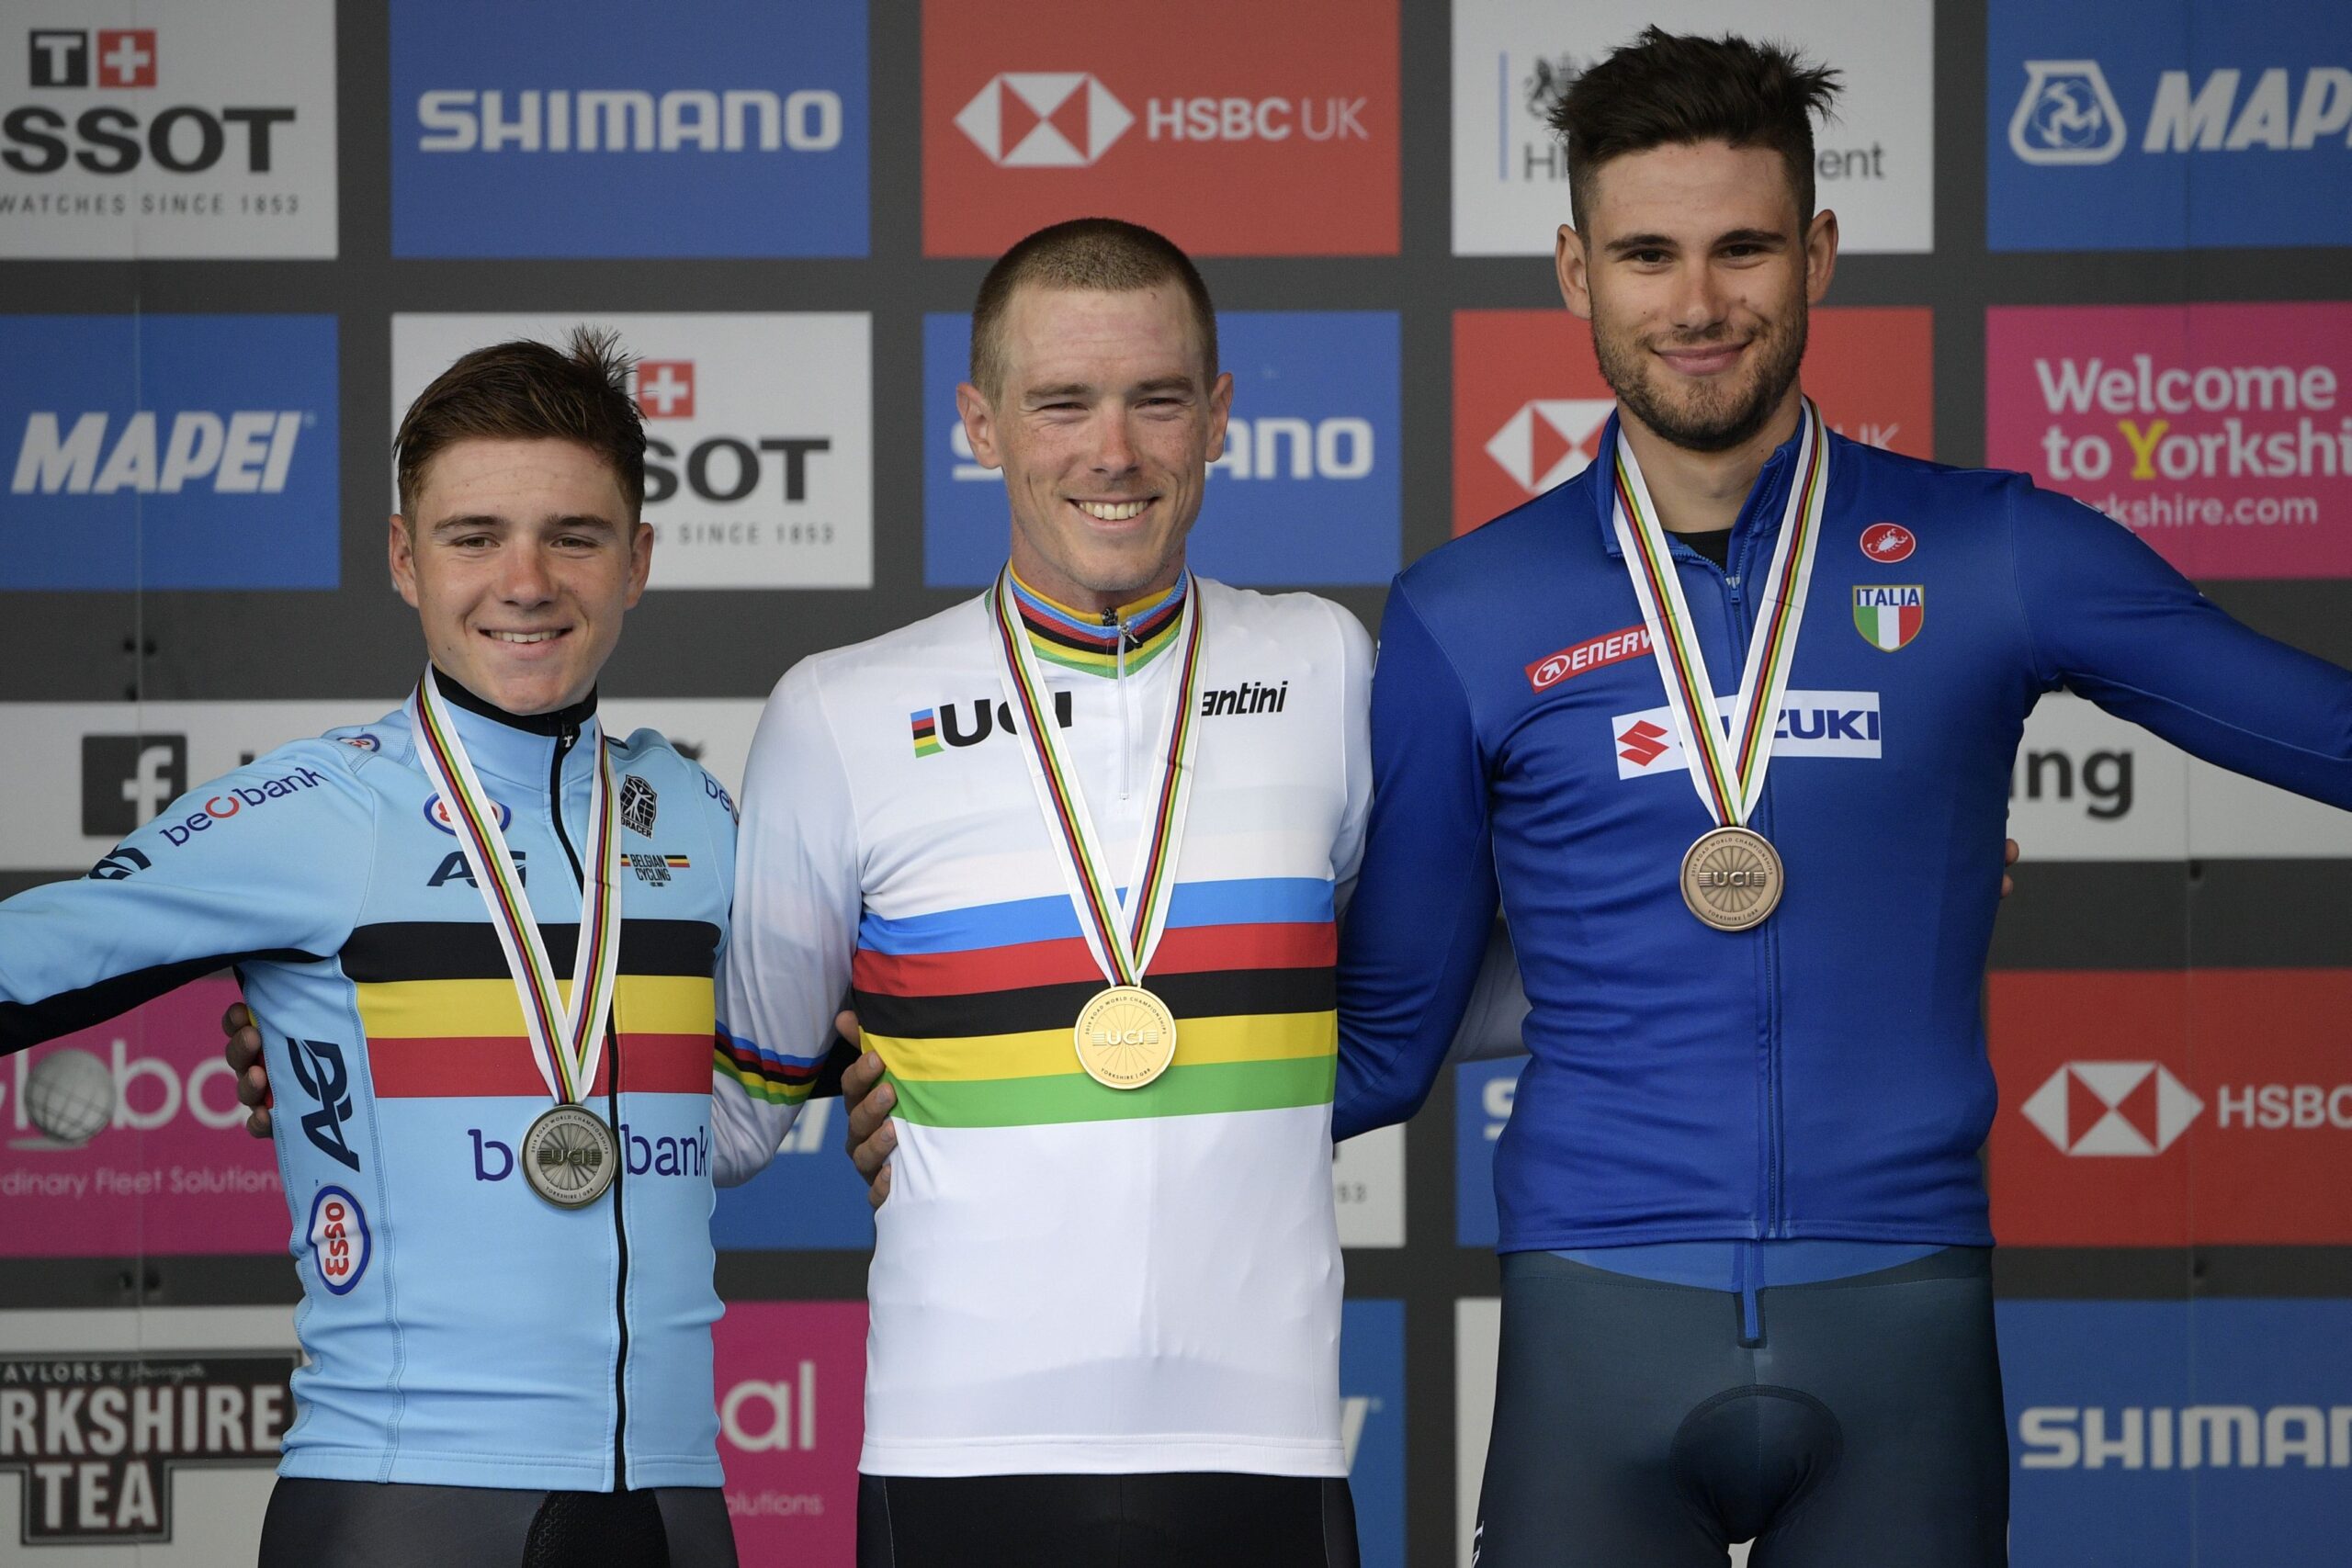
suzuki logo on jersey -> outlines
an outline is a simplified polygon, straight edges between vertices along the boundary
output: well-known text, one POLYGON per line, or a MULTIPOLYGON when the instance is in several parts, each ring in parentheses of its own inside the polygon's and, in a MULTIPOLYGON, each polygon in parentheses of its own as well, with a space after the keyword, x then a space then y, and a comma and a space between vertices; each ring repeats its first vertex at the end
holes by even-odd
MULTIPOLYGON (((1786 693, 1771 753, 1775 760, 1811 758, 1864 760, 1881 757, 1881 696, 1877 692, 1790 691, 1786 693)), ((1659 706, 1644 712, 1616 716, 1609 732, 1615 741, 1618 777, 1630 779, 1687 771, 1687 759, 1668 706, 1659 706)), ((1728 719, 1734 698, 1717 697, 1718 714, 1728 719)))
POLYGON ((1091 73, 1005 73, 993 77, 957 114, 954 123, 992 163, 1008 167, 1065 167, 1091 165, 1134 124, 1135 115, 1091 73))
POLYGON ((2204 1102, 2158 1062, 2068 1062, 2020 1105, 2020 1111, 2062 1153, 2083 1156, 2150 1156, 2168 1149, 2204 1109, 2204 1102))
MULTIPOLYGON (((81 88, 92 86, 93 33, 83 30, 35 28, 30 32, 30 85, 37 88, 81 88)), ((152 29, 97 29, 95 34, 96 85, 102 88, 147 88, 156 85, 156 32, 152 29)))
POLYGON ((1855 626, 1865 640, 1883 651, 1900 650, 1917 636, 1924 619, 1924 588, 1920 585, 1859 585, 1853 588, 1852 614, 1855 626))
POLYGON ((2030 163, 2047 164, 2102 164, 2113 160, 2123 148, 2125 133, 2121 114, 2096 60, 2026 61, 2028 80, 2007 128, 2010 144, 2017 155, 2030 163))
POLYGON ((1615 407, 1613 399, 1540 399, 1524 403, 1486 444, 1486 452, 1529 496, 1541 493, 1581 472, 1597 456, 1598 438, 1615 407))
POLYGON ((695 413, 694 363, 689 360, 639 360, 634 372, 635 398, 643 415, 648 419, 693 418, 695 413))
POLYGON ((1909 558, 1917 547, 1917 538, 1910 529, 1899 524, 1885 522, 1873 525, 1861 535, 1859 547, 1867 558, 1883 563, 1896 563, 1909 558))

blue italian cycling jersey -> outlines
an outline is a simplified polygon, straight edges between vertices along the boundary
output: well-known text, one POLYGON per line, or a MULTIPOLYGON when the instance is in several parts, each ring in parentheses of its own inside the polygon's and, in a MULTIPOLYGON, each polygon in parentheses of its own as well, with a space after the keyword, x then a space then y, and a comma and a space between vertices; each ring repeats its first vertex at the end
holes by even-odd
MULTIPOLYGON (((1337 1136, 1404 1118, 1427 1096, 1471 987, 1499 894, 1530 1000, 1527 1064, 1495 1160, 1503 1251, 1694 1240, 1806 1238, 1981 1245, 1991 1241, 1978 1156, 1996 1103, 1979 1011, 2011 765, 2025 718, 2041 694, 2064 686, 2211 761, 2339 806, 2352 806, 2352 675, 2234 623, 2122 527, 2011 472, 1955 470, 1834 438, 1823 534, 1767 782, 1751 822, 1782 854, 1786 892, 1771 918, 1737 935, 1702 926, 1683 905, 1678 874, 1685 849, 1713 824, 1691 784, 1610 517, 1616 424, 1577 478, 1416 563, 1391 589, 1373 696, 1374 796, 1363 868, 1342 937, 1337 1136)), ((1792 467, 1794 437, 1769 458, 1738 517, 1723 569, 1678 542, 1671 551, 1719 694, 1736 690, 1792 467)))
MULTIPOLYGON (((732 806, 714 780, 649 729, 609 745, 622 827, 616 876, 624 919, 606 1053, 586 1104, 617 1130, 623 1159, 613 1189, 588 1207, 561 1210, 534 1194, 515 1163, 524 1132, 553 1100, 535 1065, 504 958, 447 817, 416 762, 403 712, 282 748, 184 797, 119 846, 91 878, 38 887, 0 905, 0 1052, 93 1024, 195 976, 233 964, 265 1037, 279 1163, 305 1299, 296 1324, 305 1352, 280 1473, 309 1478, 548 1489, 719 1485, 709 1325, 718 1314, 708 1228, 714 968, 726 928, 732 876, 732 806)), ((593 751, 578 743, 591 705, 518 720, 442 681, 455 720, 519 867, 555 972, 571 975, 593 751)))

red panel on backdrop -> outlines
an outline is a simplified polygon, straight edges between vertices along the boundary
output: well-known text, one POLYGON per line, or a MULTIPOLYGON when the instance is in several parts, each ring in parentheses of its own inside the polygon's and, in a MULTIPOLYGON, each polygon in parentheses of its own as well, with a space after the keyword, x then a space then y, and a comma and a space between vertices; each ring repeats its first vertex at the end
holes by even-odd
MULTIPOLYGON (((1453 533, 1462 534, 1571 478, 1589 461, 1614 401, 1593 356, 1589 325, 1561 309, 1534 310, 1462 310, 1454 312, 1453 533)), ((1813 310, 1803 381, 1834 427, 1849 436, 1915 457, 1932 456, 1932 312, 1920 308, 1841 308, 1813 310)))
POLYGON ((860 1450, 867 1312, 864 1302, 733 1302, 715 1328, 716 1382, 727 1499, 739 1553, 745 1563, 847 1563, 854 1554, 857 1458, 860 1450))
POLYGON ((2215 970, 2183 972, 2002 972, 1991 976, 1986 1027, 2002 1096, 1988 1154, 1995 1232, 2011 1245, 2346 1244, 2352 1236, 2352 970, 2215 970))
POLYGON ((1037 227, 1087 214, 1124 218, 1161 231, 1193 254, 1394 254, 1398 247, 1398 14, 1396 0, 1192 0, 1176 28, 1108 26, 1098 0, 967 3, 927 6, 922 31, 924 254, 991 257, 1037 227))
POLYGON ((221 1056, 220 1015, 240 995, 232 981, 217 976, 194 982, 117 1019, 0 1061, 0 1257, 108 1257, 186 1254, 285 1254, 291 1231, 272 1145, 247 1137, 232 1077, 221 1056), (112 1083, 112 1118, 86 1142, 68 1147, 43 1135, 26 1100, 39 1079, 69 1080, 62 1066, 44 1070, 44 1064, 64 1050, 94 1055, 112 1083))

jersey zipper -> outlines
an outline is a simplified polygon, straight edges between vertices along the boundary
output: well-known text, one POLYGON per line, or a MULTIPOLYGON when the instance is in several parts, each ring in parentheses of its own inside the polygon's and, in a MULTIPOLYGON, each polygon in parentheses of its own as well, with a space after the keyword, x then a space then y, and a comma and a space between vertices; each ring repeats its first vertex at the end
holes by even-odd
MULTIPOLYGON (((605 1021, 607 1075, 607 1117, 622 1156, 616 1167, 611 1192, 619 1267, 615 1303, 618 1341, 614 1377, 616 1416, 614 1431, 614 1491, 627 1490, 625 1439, 627 1414, 626 1378, 628 1336, 626 1303, 628 1267, 628 1252, 622 1204, 626 1166, 626 1142, 620 1129, 617 1087, 620 1075, 619 1049, 614 1017, 609 1013, 605 1021)), ((557 839, 582 886, 583 915, 585 908, 585 881, 579 857, 563 826, 561 768, 581 732, 568 719, 560 728, 550 769, 550 814, 557 839)), ((574 940, 586 940, 584 929, 574 940)))
POLYGON ((1115 610, 1106 609, 1102 613, 1104 627, 1114 630, 1114 685, 1120 714, 1120 798, 1124 801, 1130 796, 1132 784, 1130 757, 1131 739, 1126 682, 1125 656, 1131 624, 1122 620, 1115 610))

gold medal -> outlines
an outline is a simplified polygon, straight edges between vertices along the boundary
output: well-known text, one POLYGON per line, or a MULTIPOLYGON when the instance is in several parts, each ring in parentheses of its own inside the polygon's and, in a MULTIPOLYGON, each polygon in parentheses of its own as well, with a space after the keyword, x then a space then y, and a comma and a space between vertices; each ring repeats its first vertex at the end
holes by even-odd
POLYGON ((1763 836, 1743 826, 1715 828, 1693 842, 1683 858, 1679 881, 1686 904, 1702 921, 1716 930, 1737 932, 1756 927, 1772 913, 1781 895, 1785 876, 1776 850, 1763 836))
POLYGON ((543 1199, 560 1207, 576 1208, 594 1203, 611 1187, 618 1166, 618 1145, 611 1128, 602 1118, 578 1104, 554 1106, 533 1121, 517 1153, 527 1184, 543 1199))
POLYGON ((1119 1090, 1137 1089, 1156 1080, 1170 1066, 1176 1048, 1176 1023, 1172 1012, 1159 998, 1139 986, 1107 987, 1091 997, 1080 1014, 1074 1032, 1078 1058, 1087 1074, 1103 1086, 1119 1090))

